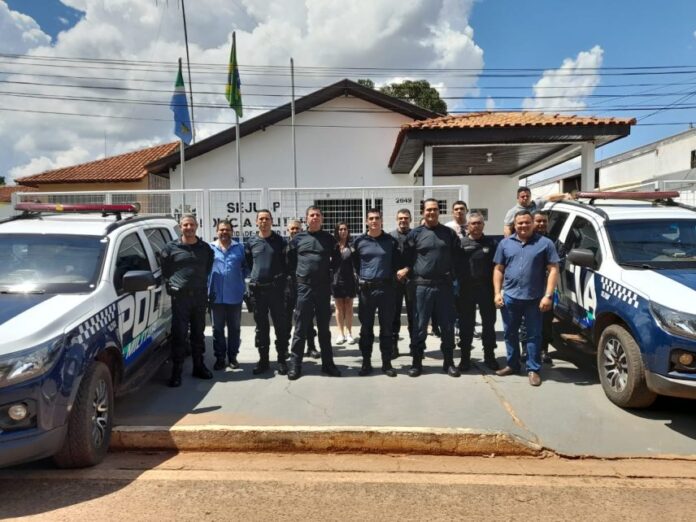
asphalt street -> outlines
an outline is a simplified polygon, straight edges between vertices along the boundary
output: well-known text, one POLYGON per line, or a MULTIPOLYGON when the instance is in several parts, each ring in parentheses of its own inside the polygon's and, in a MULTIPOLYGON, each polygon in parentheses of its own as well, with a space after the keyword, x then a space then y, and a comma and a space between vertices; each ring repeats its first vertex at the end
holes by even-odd
MULTIPOLYGON (((483 366, 481 342, 475 339, 472 370, 458 378, 452 378, 442 373, 438 337, 428 337, 424 376, 411 379, 406 373, 411 360, 403 355, 394 362, 400 375, 393 379, 381 374, 378 345, 374 346, 373 363, 377 369, 372 376, 358 377, 361 360, 357 345, 334 346, 335 361, 344 376, 334 379, 321 374, 319 361, 305 358, 303 378, 293 382, 272 372, 260 377, 251 375, 257 356, 254 346, 254 330, 248 314, 244 313, 239 369, 216 372, 213 381, 194 380, 187 365, 182 388, 172 389, 166 387, 169 366, 165 365, 157 376, 137 392, 117 401, 116 426, 185 426, 220 425, 243 426, 341 426, 463 428, 510 433, 562 455, 610 457, 661 456, 696 456, 696 411, 694 401, 660 398, 652 408, 644 410, 623 410, 613 405, 605 396, 599 383, 592 356, 565 351, 553 352, 554 364, 543 368, 543 385, 536 389, 529 385, 526 375, 498 377, 483 366)), ((502 325, 499 320, 497 353, 500 364, 504 364, 504 344, 502 340, 502 325)), ((206 330, 208 347, 206 354, 212 368, 211 330, 206 330)), ((405 351, 408 342, 404 339, 400 350, 405 351)))

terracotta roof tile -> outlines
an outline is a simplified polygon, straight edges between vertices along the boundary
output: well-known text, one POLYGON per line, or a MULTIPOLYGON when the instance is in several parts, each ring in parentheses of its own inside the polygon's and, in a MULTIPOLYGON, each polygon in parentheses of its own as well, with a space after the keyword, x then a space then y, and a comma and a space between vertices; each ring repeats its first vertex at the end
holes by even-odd
POLYGON ((0 187, 0 203, 4 203, 11 202, 11 197, 12 193, 17 192, 34 192, 38 190, 37 188, 33 187, 18 185, 13 186, 4 186, 0 187))
POLYGON ((45 172, 17 179, 17 183, 34 186, 57 183, 85 183, 132 182, 141 180, 148 174, 145 165, 178 150, 178 141, 160 145, 99 160, 45 172))
POLYGON ((548 114, 536 112, 480 112, 461 115, 451 115, 412 122, 402 126, 402 129, 441 129, 474 128, 560 126, 617 125, 632 125, 636 123, 635 118, 621 118, 567 115, 557 114, 548 114))

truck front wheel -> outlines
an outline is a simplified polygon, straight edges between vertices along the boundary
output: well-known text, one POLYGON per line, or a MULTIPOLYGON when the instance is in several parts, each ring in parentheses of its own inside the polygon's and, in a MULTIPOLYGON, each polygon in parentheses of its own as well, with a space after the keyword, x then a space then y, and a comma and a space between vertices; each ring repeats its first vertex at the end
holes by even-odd
POLYGON ((645 372, 641 353, 637 343, 630 333, 622 325, 614 324, 609 326, 602 332, 597 351, 597 365, 601 384, 605 393, 610 400, 617 405, 624 408, 645 408, 651 405, 656 399, 656 394, 648 389, 645 378, 645 372))
POLYGON ((114 401, 112 379, 109 369, 104 363, 95 360, 88 369, 83 378, 69 417, 67 434, 62 449, 52 458, 59 467, 70 468, 89 467, 97 464, 103 460, 109 446, 112 425, 114 401))

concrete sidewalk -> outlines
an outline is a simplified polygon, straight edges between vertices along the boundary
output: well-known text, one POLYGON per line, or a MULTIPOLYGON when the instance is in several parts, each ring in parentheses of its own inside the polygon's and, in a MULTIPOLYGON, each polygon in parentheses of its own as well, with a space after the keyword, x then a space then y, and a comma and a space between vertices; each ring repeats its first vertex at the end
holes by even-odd
MULTIPOLYGON (((554 365, 544 367, 542 387, 531 388, 526 376, 497 377, 483 366, 481 342, 475 339, 473 370, 455 379, 442 373, 438 337, 428 337, 424 375, 412 379, 405 374, 411 360, 405 355, 394 361, 399 377, 390 379, 379 372, 379 351, 376 343, 373 355, 374 375, 366 377, 357 376, 361 361, 357 345, 334 347, 335 360, 343 376, 335 379, 321 374, 319 361, 305 359, 302 378, 292 382, 274 372, 258 378, 251 373, 257 359, 252 325, 242 327, 241 369, 216 372, 212 382, 190 378, 190 366, 185 367, 183 386, 177 390, 165 387, 170 366, 165 365, 159 375, 137 392, 118 401, 113 446, 119 448, 278 450, 366 451, 459 454, 540 454, 546 451, 572 456, 623 457, 629 456, 696 457, 696 418, 693 401, 661 399, 651 409, 627 411, 616 407, 604 396, 590 356, 554 353, 554 365)), ((504 345, 499 325, 498 361, 504 365, 504 345)), ((211 332, 207 329, 208 358, 212 368, 211 332)), ((401 350, 406 350, 407 340, 403 340, 401 350)))

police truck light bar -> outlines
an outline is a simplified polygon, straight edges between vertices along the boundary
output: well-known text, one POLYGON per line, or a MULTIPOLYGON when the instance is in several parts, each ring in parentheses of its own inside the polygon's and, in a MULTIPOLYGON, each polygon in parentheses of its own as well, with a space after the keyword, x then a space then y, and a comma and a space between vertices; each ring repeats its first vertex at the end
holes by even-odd
POLYGON ((625 200, 647 200, 651 201, 656 200, 665 200, 679 197, 680 195, 678 191, 661 191, 645 192, 641 191, 621 192, 599 191, 597 192, 577 192, 575 196, 579 199, 602 199, 625 200))
POLYGON ((73 213, 90 212, 113 213, 138 213, 140 209, 140 203, 128 204, 72 204, 50 203, 40 203, 27 202, 23 203, 18 203, 14 206, 16 210, 28 212, 60 212, 73 213))

